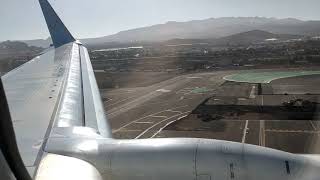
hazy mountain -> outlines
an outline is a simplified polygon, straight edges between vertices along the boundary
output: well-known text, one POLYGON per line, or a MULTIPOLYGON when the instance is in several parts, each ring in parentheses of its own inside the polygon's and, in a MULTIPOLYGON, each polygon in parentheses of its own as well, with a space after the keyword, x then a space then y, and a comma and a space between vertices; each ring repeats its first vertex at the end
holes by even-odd
POLYGON ((48 48, 52 42, 51 38, 46 38, 48 39, 43 39, 27 40, 21 40, 21 42, 23 42, 29 45, 30 46, 35 46, 44 48, 48 48))
POLYGON ((33 46, 28 46, 28 44, 22 42, 16 41, 5 41, 0 43, 0 59, 3 58, 7 57, 25 55, 29 55, 39 53, 43 50, 42 48, 33 46))
POLYGON ((176 39, 166 40, 168 41, 163 41, 162 44, 168 45, 172 45, 187 44, 209 44, 213 42, 211 41, 215 41, 218 39, 184 39, 174 38, 176 39))
POLYGON ((221 38, 217 39, 218 40, 213 40, 214 43, 220 45, 224 45, 229 44, 229 45, 233 44, 234 45, 245 44, 249 44, 265 42, 266 40, 271 39, 283 41, 287 40, 294 39, 302 38, 304 36, 300 35, 280 34, 275 34, 265 31, 257 30, 254 30, 246 32, 240 33, 239 33, 221 38))
MULTIPOLYGON (((164 41, 172 39, 215 39, 228 36, 239 33, 255 30, 266 31, 275 34, 291 34, 313 36, 320 35, 320 21, 304 21, 292 18, 282 19, 258 17, 226 17, 222 18, 213 18, 202 20, 198 20, 183 22, 177 22, 171 21, 164 24, 161 24, 124 31, 118 33, 113 35, 98 38, 84 39, 80 40, 85 44, 90 45, 104 44, 112 42, 155 42, 164 41)), ((41 47, 48 47, 51 43, 50 39, 43 40, 39 38, 38 40, 22 41, 28 44, 41 47)))
POLYGON ((233 34, 255 30, 267 31, 276 34, 292 34, 314 36, 320 34, 320 21, 303 21, 291 18, 283 19, 256 17, 228 17, 224 18, 212 18, 204 20, 197 20, 185 22, 169 22, 152 26, 123 31, 116 34, 99 38, 87 39, 83 40, 84 43, 95 44, 103 43, 113 41, 123 42, 142 41, 164 41, 172 39, 209 39, 225 37, 233 34))
POLYGON ((302 35, 276 34, 275 34, 265 31, 257 30, 253 30, 251 31, 239 33, 224 37, 220 38, 212 39, 174 39, 162 42, 167 45, 192 44, 207 44, 224 46, 225 45, 246 45, 256 43, 266 42, 266 40, 270 39, 274 39, 282 41, 294 39, 304 38, 303 37, 302 35))

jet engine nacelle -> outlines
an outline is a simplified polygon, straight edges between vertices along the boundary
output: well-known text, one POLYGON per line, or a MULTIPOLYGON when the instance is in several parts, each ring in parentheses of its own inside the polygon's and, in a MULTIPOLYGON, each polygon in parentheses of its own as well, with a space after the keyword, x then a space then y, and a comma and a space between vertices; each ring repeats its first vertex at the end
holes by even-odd
POLYGON ((312 158, 263 147, 245 144, 218 140, 174 138, 158 139, 124 140, 120 140, 97 138, 74 139, 54 138, 49 140, 46 152, 78 158, 90 163, 97 169, 103 179, 108 180, 168 180, 231 180, 297 180, 314 180, 319 179, 320 169, 320 162, 312 158))

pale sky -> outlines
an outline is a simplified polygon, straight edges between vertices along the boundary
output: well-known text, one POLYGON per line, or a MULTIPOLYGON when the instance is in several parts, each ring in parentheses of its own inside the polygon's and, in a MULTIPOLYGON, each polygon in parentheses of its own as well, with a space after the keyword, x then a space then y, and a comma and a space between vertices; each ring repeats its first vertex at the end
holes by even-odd
MULTIPOLYGON (((73 35, 77 38, 99 37, 116 33, 123 30, 163 23, 170 21, 180 21, 197 20, 215 17, 242 17, 257 16, 283 18, 296 18, 304 20, 320 20, 320 0, 49 0, 73 35)), ((39 5, 38 0, 0 0, 0 41, 9 40, 21 40, 43 38, 47 38, 49 34, 39 5)))

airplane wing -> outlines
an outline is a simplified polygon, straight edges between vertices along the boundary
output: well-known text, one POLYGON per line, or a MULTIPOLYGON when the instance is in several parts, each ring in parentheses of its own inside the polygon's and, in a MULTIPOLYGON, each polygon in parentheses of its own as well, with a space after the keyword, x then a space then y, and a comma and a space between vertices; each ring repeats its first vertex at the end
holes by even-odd
POLYGON ((18 68, 8 73, 2 77, 17 140, 19 150, 25 165, 31 174, 33 174, 41 159, 47 138, 52 135, 52 130, 56 128, 85 127, 97 133, 106 138, 111 137, 111 132, 106 119, 99 92, 87 50, 82 44, 74 39, 50 5, 47 0, 39 0, 40 4, 44 14, 53 42, 54 48, 41 55, 36 57, 18 68))
MULTIPOLYGON (((8 123, 11 118, 20 155, 30 174, 38 180, 61 179, 93 180, 112 179, 116 180, 133 179, 146 180, 155 179, 209 179, 305 179, 312 180, 319 179, 320 161, 317 156, 298 155, 262 147, 240 143, 207 139, 168 138, 156 139, 117 140, 112 138, 110 127, 106 118, 90 60, 87 50, 80 42, 75 40, 54 11, 47 0, 39 0, 55 47, 2 77, 3 88, 0 80, 0 97, 4 97, 3 91, 4 87, 6 97, 0 100, 0 116, 8 123)), ((17 154, 16 145, 7 136, 12 130, 12 126, 5 126, 4 121, 0 121, 0 129, 8 128, 5 136, 0 136, 0 141, 11 145, 15 151, 10 154, 9 147, 4 147, 4 143, 0 143, 0 167, 5 163, 10 161, 5 168, 0 168, 0 179, 4 179, 3 171, 8 172, 9 167, 17 177, 19 168, 12 165, 16 163, 13 154, 17 154), (11 156, 6 158, 7 153, 11 156)), ((23 175, 27 174, 23 167, 23 175)), ((9 179, 13 179, 9 171, 9 179)), ((22 164, 19 156, 17 160, 22 164)))

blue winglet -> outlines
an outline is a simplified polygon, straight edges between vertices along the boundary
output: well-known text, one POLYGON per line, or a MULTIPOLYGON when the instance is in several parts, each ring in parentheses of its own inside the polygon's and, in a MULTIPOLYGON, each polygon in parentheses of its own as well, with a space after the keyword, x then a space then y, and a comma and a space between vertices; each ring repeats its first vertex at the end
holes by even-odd
POLYGON ((63 23, 54 10, 50 4, 47 0, 39 0, 40 5, 44 15, 49 31, 50 32, 54 47, 56 47, 56 48, 68 43, 76 41, 75 40, 75 39, 68 30, 63 23))

